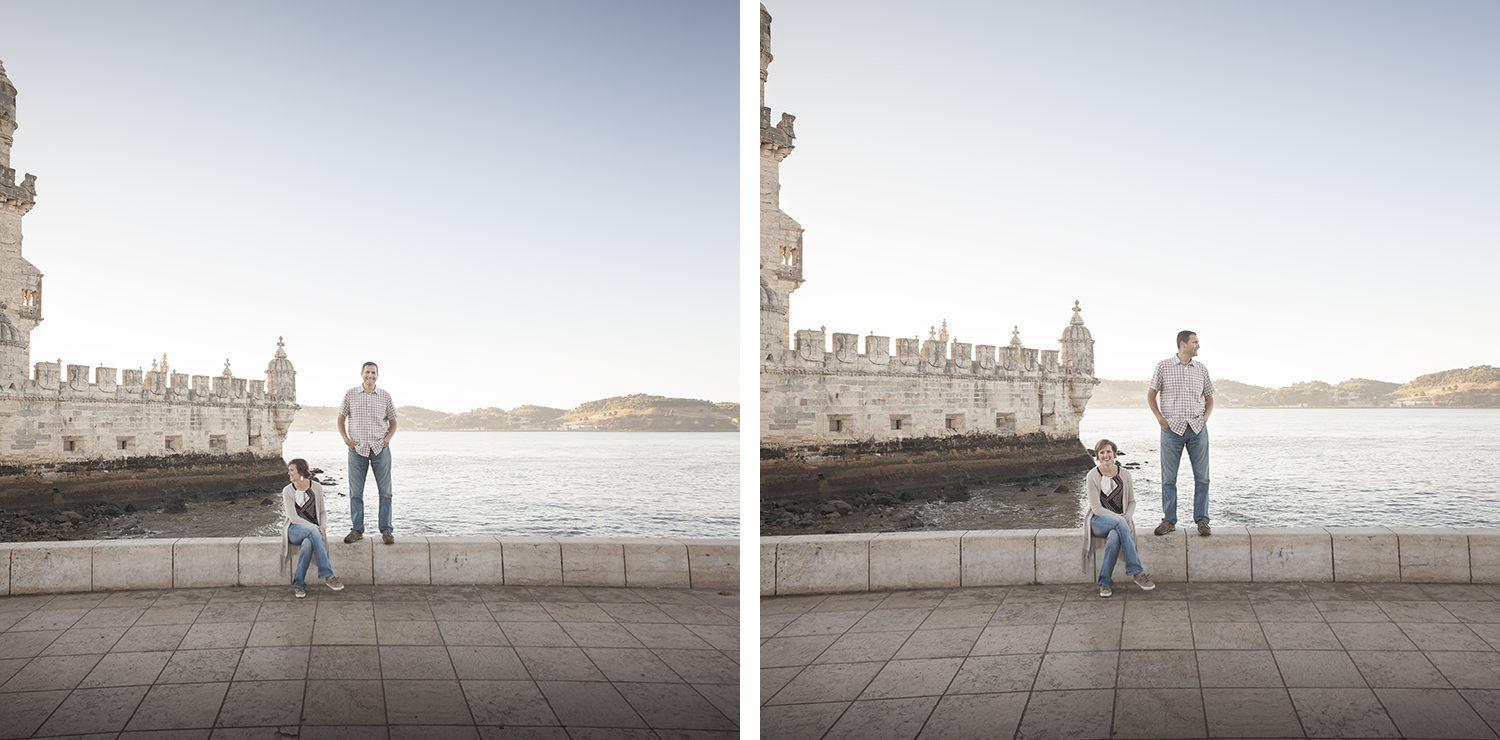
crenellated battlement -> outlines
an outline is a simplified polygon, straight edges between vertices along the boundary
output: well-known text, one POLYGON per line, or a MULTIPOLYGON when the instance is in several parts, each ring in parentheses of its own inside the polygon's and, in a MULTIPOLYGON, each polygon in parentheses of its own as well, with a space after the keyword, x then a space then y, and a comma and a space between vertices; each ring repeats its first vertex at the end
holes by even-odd
POLYGON ((1060 380, 1087 376, 1082 370, 1061 364, 1061 350, 1041 350, 1013 345, 981 345, 937 339, 920 340, 917 336, 896 338, 896 351, 891 353, 891 337, 871 334, 863 338, 864 352, 859 352, 860 336, 850 333, 833 333, 830 338, 824 330, 800 330, 795 333, 794 348, 779 359, 766 364, 779 364, 786 371, 825 371, 829 372, 940 375, 1005 378, 1042 377, 1060 380))
POLYGON ((190 375, 186 373, 151 371, 71 364, 66 365, 66 382, 62 380, 62 366, 60 362, 36 362, 33 376, 0 384, 0 401, 18 398, 37 400, 55 398, 73 400, 129 400, 159 403, 177 403, 181 402, 244 405, 285 403, 290 400, 279 393, 268 391, 266 380, 220 376, 190 375))

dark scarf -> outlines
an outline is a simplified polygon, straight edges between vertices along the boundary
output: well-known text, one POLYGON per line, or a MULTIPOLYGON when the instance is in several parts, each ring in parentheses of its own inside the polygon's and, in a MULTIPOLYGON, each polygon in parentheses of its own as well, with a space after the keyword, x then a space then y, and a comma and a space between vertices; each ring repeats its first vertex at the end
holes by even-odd
MULTIPOLYGON (((1118 465, 1117 466, 1117 473, 1112 477, 1113 487, 1111 494, 1103 494, 1103 488, 1101 482, 1101 504, 1106 508, 1118 514, 1123 515, 1123 484, 1118 465)), ((1100 474, 1103 479, 1102 470, 1100 474)))
MULTIPOLYGON (((310 484, 309 488, 303 493, 307 493, 307 499, 302 505, 296 507, 298 514, 315 525, 320 525, 317 515, 316 504, 316 497, 313 492, 310 484)), ((297 490, 294 485, 294 503, 297 490)))

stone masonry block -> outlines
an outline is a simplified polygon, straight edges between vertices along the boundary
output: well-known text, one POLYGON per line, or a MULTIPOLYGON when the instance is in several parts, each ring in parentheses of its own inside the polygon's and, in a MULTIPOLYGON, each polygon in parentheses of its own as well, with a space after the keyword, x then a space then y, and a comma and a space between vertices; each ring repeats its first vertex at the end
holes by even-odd
POLYGON ((86 541, 16 543, 10 551, 10 594, 56 593, 88 591, 92 589, 92 542, 86 541))
POLYGON ((1211 536, 1206 537, 1197 535, 1196 529, 1186 534, 1188 577, 1191 582, 1248 582, 1252 580, 1249 531, 1243 527, 1215 527, 1211 536))
POLYGON ((558 541, 549 537, 516 537, 512 538, 499 538, 503 551, 504 585, 563 585, 561 547, 558 541))
POLYGON ((1333 566, 1333 580, 1340 582, 1400 582, 1400 561, 1397 535, 1386 527, 1327 527, 1332 546, 1333 566))
POLYGON ((499 539, 489 536, 428 537, 431 579, 432 585, 499 585, 503 584, 503 552, 499 539))
POLYGON ((1434 527, 1430 528, 1392 528, 1399 541, 1401 582, 1452 583, 1468 583, 1471 579, 1467 536, 1458 529, 1449 527, 1434 527))
MULTIPOLYGON (((1136 530, 1136 546, 1144 568, 1154 581, 1165 583, 1180 583, 1188 581, 1187 552, 1188 530, 1180 527, 1162 536, 1153 535, 1154 525, 1146 526, 1138 522, 1136 530)), ((1118 584, 1123 576, 1123 563, 1116 570, 1121 574, 1114 577, 1118 584)), ((1197 537, 1195 530, 1191 536, 1197 537)), ((1095 552, 1103 552, 1101 547, 1095 552)))
POLYGON ((740 561, 741 549, 738 541, 733 539, 682 539, 687 548, 689 561, 690 587, 697 589, 707 588, 737 591, 741 589, 740 576, 740 561))
POLYGON ((373 561, 373 544, 371 538, 365 538, 350 544, 345 544, 341 538, 331 536, 328 546, 330 562, 335 574, 343 583, 351 585, 370 585, 374 584, 373 561))
POLYGON ((779 544, 788 540, 787 536, 760 537, 760 596, 770 596, 776 594, 776 558, 777 548, 779 544))
POLYGON ((10 575, 11 553, 14 545, 10 543, 0 543, 0 596, 9 595, 10 591, 10 575))
POLYGON ((560 539, 563 586, 605 586, 618 587, 626 585, 623 547, 620 540, 608 538, 572 537, 560 539))
POLYGON ((1078 528, 1070 529, 1041 529, 1036 533, 1036 573, 1035 582, 1041 584, 1094 583, 1098 574, 1093 570, 1092 558, 1085 562, 1082 533, 1078 528))
POLYGON ((1492 584, 1500 583, 1500 529, 1473 527, 1460 530, 1468 537, 1471 582, 1492 584))
POLYGON ((379 585, 427 585, 431 583, 429 544, 426 537, 403 535, 392 544, 372 543, 374 582, 379 585))
POLYGON ((687 546, 680 541, 667 539, 626 539, 618 541, 623 550, 626 586, 633 587, 673 588, 689 588, 691 584, 687 546))
POLYGON ((961 587, 1008 585, 1026 585, 1034 582, 1036 553, 1035 544, 1036 530, 975 530, 962 533, 960 547, 961 571, 961 587))
POLYGON ((1248 530, 1250 534, 1252 580, 1256 582, 1330 582, 1334 577, 1330 534, 1320 528, 1253 528, 1248 530))
POLYGON ((778 595, 788 594, 869 591, 869 546, 874 534, 833 534, 788 537, 777 546, 776 565, 776 591, 778 595))
POLYGON ((92 591, 148 589, 169 589, 173 587, 174 539, 131 539, 127 540, 108 540, 94 542, 92 557, 92 591))
POLYGON ((871 590, 890 590, 959 587, 961 580, 961 545, 962 531, 943 531, 939 532, 902 532, 877 534, 869 543, 869 578, 871 590))
POLYGON ((239 578, 239 538, 182 538, 175 541, 173 562, 174 572, 173 583, 175 588, 223 587, 237 585, 239 578))
MULTIPOLYGON (((288 544, 288 552, 294 562, 283 571, 281 560, 282 547, 281 538, 277 537, 245 537, 240 540, 238 564, 239 570, 239 586, 282 586, 291 584, 291 571, 300 548, 288 544)), ((307 576, 310 580, 315 577, 317 565, 315 559, 310 562, 307 576)))

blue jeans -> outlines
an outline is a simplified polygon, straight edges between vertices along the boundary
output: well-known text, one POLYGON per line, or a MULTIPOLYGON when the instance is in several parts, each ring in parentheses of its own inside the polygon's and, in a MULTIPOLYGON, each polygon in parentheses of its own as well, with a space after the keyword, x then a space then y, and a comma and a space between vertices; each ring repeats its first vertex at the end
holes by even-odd
POLYGON ((1194 432, 1189 425, 1181 436, 1166 428, 1161 428, 1161 463, 1163 520, 1173 524, 1177 522, 1177 481, 1180 462, 1185 447, 1189 456, 1194 479, 1193 518, 1195 522, 1209 522, 1208 509, 1208 496, 1210 480, 1209 451, 1209 431, 1206 424, 1201 432, 1194 432))
POLYGON ((1112 574, 1119 555, 1123 549, 1126 566, 1126 574, 1133 575, 1143 571, 1133 540, 1133 534, 1124 518, 1117 516, 1095 516, 1091 520, 1090 530, 1093 536, 1107 538, 1099 573, 1099 584, 1113 588, 1112 574))
POLYGON ((362 456, 352 448, 348 448, 349 493, 351 504, 352 529, 362 534, 364 530, 364 516, 363 493, 368 470, 373 469, 379 497, 379 517, 378 524, 380 532, 392 532, 391 504, 392 500, 391 479, 391 454, 389 444, 379 454, 368 457, 362 456))
POLYGON ((305 575, 314 554, 317 559, 319 577, 325 579, 333 575, 326 548, 317 528, 302 524, 291 524, 288 531, 288 540, 291 545, 300 545, 300 553, 292 584, 298 588, 306 588, 305 575))

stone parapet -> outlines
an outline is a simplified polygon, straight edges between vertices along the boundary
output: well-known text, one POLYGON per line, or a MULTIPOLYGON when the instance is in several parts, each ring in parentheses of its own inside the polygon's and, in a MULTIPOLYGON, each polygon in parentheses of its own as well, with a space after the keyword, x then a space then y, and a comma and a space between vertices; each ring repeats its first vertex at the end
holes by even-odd
MULTIPOLYGON (((358 585, 577 585, 586 582, 612 586, 739 589, 739 547, 737 541, 712 539, 437 537, 408 536, 389 546, 365 540, 351 544, 330 541, 330 558, 336 574, 346 583, 358 585)), ((274 537, 199 538, 0 543, 0 595, 151 589, 290 585, 290 574, 281 571, 281 543, 274 537)), ((310 566, 309 578, 316 577, 315 566, 310 566)))
MULTIPOLYGON (((1212 536, 1203 537, 1181 530, 1157 538, 1144 529, 1136 534, 1144 567, 1157 582, 1343 582, 1500 583, 1500 528, 1388 528, 1384 527, 1268 528, 1216 527, 1212 536)), ((1079 529, 915 532, 765 537, 761 539, 761 595, 776 595, 962 587, 1095 582, 1104 542, 1095 537, 1086 556, 1079 529)), ((1114 577, 1117 584, 1126 580, 1123 562, 1117 562, 1114 577)))

